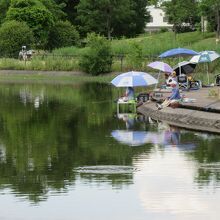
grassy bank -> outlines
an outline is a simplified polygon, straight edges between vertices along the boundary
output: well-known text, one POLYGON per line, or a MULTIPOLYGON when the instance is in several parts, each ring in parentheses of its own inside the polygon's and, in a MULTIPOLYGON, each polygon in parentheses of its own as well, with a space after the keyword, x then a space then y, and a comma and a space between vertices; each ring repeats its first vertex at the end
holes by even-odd
MULTIPOLYGON (((169 49, 179 47, 184 47, 193 49, 197 51, 208 50, 214 50, 220 53, 220 45, 216 45, 215 42, 214 33, 207 33, 203 35, 199 32, 178 34, 175 40, 174 34, 170 32, 155 34, 151 35, 147 34, 136 38, 130 39, 113 40, 111 44, 114 57, 112 68, 112 72, 124 72, 132 69, 150 72, 155 72, 151 69, 147 68, 147 64, 155 60, 159 60, 158 55, 163 52, 169 49), (134 49, 137 45, 141 51, 142 57, 137 58, 134 49)), ((80 57, 87 48, 66 47, 68 48, 62 48, 55 50, 51 53, 34 56, 32 60, 26 62, 15 59, 8 59, 4 58, 0 59, 0 70, 29 70, 46 71, 44 70, 53 71, 80 71, 79 62, 80 57)), ((212 74, 211 77, 215 74, 220 73, 220 62, 219 59, 209 64, 209 72, 212 74)), ((196 74, 200 74, 203 76, 206 72, 206 65, 203 64, 199 64, 196 69, 196 74)), ((163 59, 163 61, 168 63, 172 66, 176 65, 179 61, 179 58, 171 58, 167 59, 163 59)), ((11 75, 12 79, 17 76, 11 75)), ((41 78, 45 76, 36 76, 41 78)), ((60 76, 61 80, 64 76, 60 76)), ((100 76, 100 80, 104 77, 100 76)), ((86 80, 90 80, 89 76, 86 80)), ((188 58, 183 58, 187 60, 188 58)))

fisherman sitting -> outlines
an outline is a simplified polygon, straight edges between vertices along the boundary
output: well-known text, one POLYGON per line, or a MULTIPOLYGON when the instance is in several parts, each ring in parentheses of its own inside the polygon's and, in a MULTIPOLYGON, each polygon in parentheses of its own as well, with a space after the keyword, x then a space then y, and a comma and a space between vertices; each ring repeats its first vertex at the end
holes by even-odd
POLYGON ((127 87, 125 93, 122 97, 120 97, 118 101, 121 102, 127 102, 135 100, 135 96, 133 87, 127 87))
POLYGON ((181 98, 178 86, 176 81, 174 80, 170 80, 169 84, 172 88, 172 91, 171 96, 166 99, 165 100, 162 104, 158 104, 158 102, 156 105, 159 111, 160 110, 164 108, 164 107, 173 106, 173 107, 179 104, 179 102, 181 98))

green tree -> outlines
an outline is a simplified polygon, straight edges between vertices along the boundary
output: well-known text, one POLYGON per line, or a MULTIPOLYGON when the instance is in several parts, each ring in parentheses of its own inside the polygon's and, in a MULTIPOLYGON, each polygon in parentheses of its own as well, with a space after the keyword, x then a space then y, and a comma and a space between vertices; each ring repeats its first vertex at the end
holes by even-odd
POLYGON ((55 20, 53 15, 44 5, 41 1, 35 0, 11 0, 11 4, 8 11, 6 16, 6 20, 10 21, 11 20, 15 20, 23 22, 26 22, 28 25, 32 30, 34 34, 36 46, 40 48, 45 48, 46 44, 47 44, 49 32, 52 27, 53 27, 54 21, 55 20))
POLYGON ((149 13, 146 9, 148 1, 144 0, 134 0, 133 3, 133 9, 135 13, 134 14, 132 18, 134 25, 133 32, 131 32, 130 36, 133 36, 137 34, 143 33, 147 22, 149 22, 150 18, 150 14, 149 13))
POLYGON ((88 43, 88 48, 84 55, 82 57, 80 61, 80 65, 83 71, 93 75, 98 75, 102 73, 106 73, 111 71, 112 59, 112 55, 110 42, 102 36, 93 33, 88 35, 87 39, 88 43))
POLYGON ((26 23, 22 22, 14 21, 8 21, 10 22, 3 23, 0 29, 0 56, 9 57, 17 57, 22 45, 31 46, 33 42, 33 34, 31 30, 26 23))
POLYGON ((0 24, 4 22, 3 21, 6 15, 6 13, 8 9, 10 4, 10 0, 1 0, 0 3, 0 24))
POLYGON ((48 48, 51 49, 71 46, 79 44, 79 34, 75 27, 68 21, 58 21, 55 25, 51 31, 49 35, 48 48))
POLYGON ((67 18, 72 24, 77 25, 76 16, 77 18, 77 5, 79 4, 80 0, 55 0, 55 1, 58 5, 62 5, 62 10, 67 14, 67 18))
POLYGON ((200 11, 201 15, 206 17, 207 18, 212 29, 213 30, 215 30, 216 34, 217 43, 219 41, 220 33, 220 0, 202 0, 200 3, 200 11))
POLYGON ((66 19, 66 14, 63 10, 65 6, 65 3, 62 3, 58 4, 53 0, 40 0, 43 4, 53 15, 55 21, 66 19))
POLYGON ((109 38, 109 39, 113 36, 119 36, 119 25, 121 28, 120 35, 128 35, 126 26, 128 27, 134 23, 130 24, 132 19, 132 15, 135 13, 132 9, 132 5, 133 1, 131 0, 81 0, 77 7, 78 14, 77 18, 79 22, 80 27, 80 32, 84 35, 91 32, 95 32, 103 35, 109 38))
POLYGON ((198 18, 198 5, 196 0, 184 0, 186 1, 178 0, 170 0, 172 1, 167 1, 163 4, 165 7, 166 14, 168 18, 169 22, 173 24, 173 29, 174 33, 181 32, 184 26, 184 22, 186 24, 188 24, 193 28, 198 18))

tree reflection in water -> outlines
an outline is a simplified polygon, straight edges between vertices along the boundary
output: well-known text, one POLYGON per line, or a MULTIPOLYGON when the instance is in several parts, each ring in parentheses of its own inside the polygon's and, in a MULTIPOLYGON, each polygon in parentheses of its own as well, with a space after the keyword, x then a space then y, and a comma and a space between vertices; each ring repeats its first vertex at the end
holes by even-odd
MULTIPOLYGON (((75 168, 87 166, 113 166, 133 167, 133 160, 144 154, 150 156, 155 146, 158 145, 162 148, 166 145, 179 147, 183 149, 187 157, 191 158, 199 163, 215 163, 220 161, 220 151, 218 147, 219 137, 214 137, 212 140, 203 138, 193 132, 183 131, 173 127, 168 127, 169 130, 158 128, 158 123, 148 119, 144 119, 140 114, 135 120, 133 125, 128 128, 123 120, 119 120, 113 116, 115 106, 112 100, 115 95, 116 91, 107 85, 103 84, 92 84, 70 85, 4 85, 0 85, 0 188, 10 187, 15 195, 26 196, 31 202, 37 202, 47 199, 48 194, 51 190, 57 192, 65 192, 68 186, 75 184, 76 179, 80 177, 82 181, 89 182, 94 181, 109 184, 116 188, 121 188, 125 185, 132 184, 135 170, 132 170, 128 173, 95 173, 76 172, 75 168), (116 141, 111 135, 112 130, 127 130, 125 129, 147 132, 149 136, 147 142, 140 146, 134 148, 116 141), (186 149, 183 148, 184 144, 193 142, 196 148, 186 149), (168 139, 164 139, 166 133, 168 139)), ((195 179, 202 184, 206 181, 214 178, 219 182, 219 172, 215 170, 199 169, 198 175, 195 179)))

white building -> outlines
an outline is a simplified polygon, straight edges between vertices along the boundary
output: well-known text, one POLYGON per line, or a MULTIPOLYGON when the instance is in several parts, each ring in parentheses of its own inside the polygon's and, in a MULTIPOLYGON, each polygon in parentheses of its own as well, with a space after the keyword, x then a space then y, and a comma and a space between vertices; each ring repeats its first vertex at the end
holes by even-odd
POLYGON ((147 23, 145 30, 145 31, 149 32, 154 31, 158 31, 162 29, 160 28, 166 28, 170 30, 172 30, 173 25, 168 23, 168 20, 163 9, 158 7, 152 6, 148 6, 147 9, 149 12, 151 16, 151 19, 149 23, 147 23))

